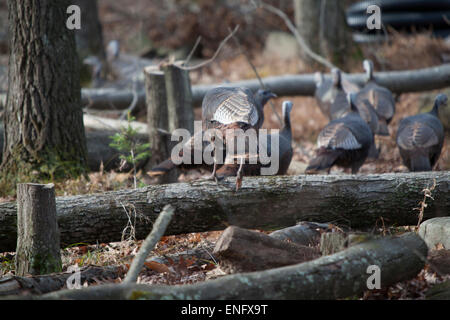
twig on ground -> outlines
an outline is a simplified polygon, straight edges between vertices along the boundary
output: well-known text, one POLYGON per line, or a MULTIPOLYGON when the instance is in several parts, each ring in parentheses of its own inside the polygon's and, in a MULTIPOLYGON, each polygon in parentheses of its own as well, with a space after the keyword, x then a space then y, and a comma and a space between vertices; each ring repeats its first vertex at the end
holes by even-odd
POLYGON ((218 263, 214 257, 207 249, 205 246, 201 245, 202 249, 208 254, 216 265, 218 264, 218 263))
POLYGON ((234 29, 220 44, 218 48, 214 54, 212 58, 209 59, 194 66, 179 66, 179 68, 185 70, 189 71, 197 69, 202 67, 210 63, 215 60, 222 48, 233 35, 238 31, 239 27, 239 25, 237 25, 234 29))
POLYGON ((153 228, 151 232, 144 241, 138 253, 132 262, 129 270, 122 284, 127 284, 136 282, 139 274, 141 270, 144 265, 145 260, 148 255, 154 248, 157 243, 163 235, 174 214, 175 209, 170 205, 166 205, 163 210, 159 215, 153 226, 153 228))
POLYGON ((120 203, 124 210, 127 216, 128 220, 127 225, 122 232, 122 236, 121 240, 122 242, 126 240, 132 240, 132 241, 136 240, 136 235, 135 237, 136 231, 135 233, 136 227, 136 210, 134 205, 130 204, 134 212, 134 224, 131 220, 131 215, 121 201, 120 203), (129 228, 130 229, 128 238, 126 239, 125 240, 126 232, 129 228))
POLYGON ((312 51, 301 36, 296 28, 285 13, 279 9, 271 5, 267 4, 263 2, 259 2, 259 7, 260 7, 277 15, 284 20, 285 23, 288 28, 295 37, 300 47, 304 52, 306 54, 319 63, 324 65, 330 69, 337 68, 337 67, 323 57, 319 55, 312 51))
POLYGON ((429 198, 432 200, 434 200, 435 199, 431 196, 432 192, 436 187, 436 179, 434 179, 433 182, 433 186, 424 188, 422 191, 424 194, 423 200, 419 202, 419 207, 417 208, 413 208, 413 210, 418 210, 419 212, 418 223, 416 229, 418 230, 419 227, 423 219, 425 209, 428 205, 426 202, 427 198, 429 198))

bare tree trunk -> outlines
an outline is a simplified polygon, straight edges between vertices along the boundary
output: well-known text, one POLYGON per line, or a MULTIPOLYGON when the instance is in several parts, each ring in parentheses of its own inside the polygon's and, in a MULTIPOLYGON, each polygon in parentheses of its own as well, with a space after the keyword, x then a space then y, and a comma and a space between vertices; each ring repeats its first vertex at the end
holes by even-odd
MULTIPOLYGON (((295 18, 297 29, 307 44, 314 52, 326 57, 334 64, 340 66, 344 64, 348 50, 351 45, 351 36, 346 24, 345 13, 346 5, 348 1, 324 0, 294 0, 295 18)), ((302 58, 308 63, 315 62, 310 57, 302 54, 302 58)))
POLYGON ((79 6, 81 10, 81 30, 75 30, 77 50, 81 60, 91 55, 99 57, 100 59, 105 61, 106 57, 103 40, 102 26, 99 18, 97 0, 73 0, 72 3, 79 6))
POLYGON ((9 0, 8 5, 9 9, 11 40, 11 51, 9 65, 9 87, 4 117, 5 135, 3 158, 1 167, 5 177, 10 183, 21 179, 21 175, 29 179, 29 174, 35 170, 43 174, 40 168, 45 164, 47 177, 54 177, 71 175, 76 176, 86 171, 86 144, 82 116, 78 57, 76 53, 74 33, 66 27, 68 0, 25 0, 21 1, 9 0))
POLYGON ((353 41, 352 40, 351 33, 346 23, 345 10, 347 1, 337 0, 320 0, 320 6, 321 4, 319 23, 320 37, 319 35, 320 43, 320 51, 323 55, 328 57, 334 65, 343 67, 348 59, 347 55, 351 49, 353 41))
MULTIPOLYGON (((320 5, 321 1, 315 0, 294 0, 295 19, 295 23, 298 31, 309 47, 313 52, 320 54, 320 40, 318 36, 320 31, 319 19, 320 15, 320 5)), ((302 52, 301 56, 304 61, 308 63, 315 63, 315 60, 312 59, 307 55, 302 52)))
POLYGON ((56 216, 55 194, 53 185, 25 184, 18 184, 17 217, 17 229, 18 234, 17 241, 16 270, 16 275, 21 276, 28 274, 36 275, 45 274, 61 271, 61 263, 59 234, 56 216))

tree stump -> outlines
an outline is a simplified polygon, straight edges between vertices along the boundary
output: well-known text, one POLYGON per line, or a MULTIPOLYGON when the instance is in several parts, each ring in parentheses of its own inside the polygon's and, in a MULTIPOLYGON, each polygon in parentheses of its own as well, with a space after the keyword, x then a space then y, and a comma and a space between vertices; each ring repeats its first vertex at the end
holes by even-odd
POLYGON ((187 129, 192 135, 194 131, 194 115, 192 105, 192 95, 189 74, 188 70, 184 70, 179 67, 180 62, 175 63, 170 63, 161 67, 164 72, 167 97, 167 103, 169 123, 169 131, 171 132, 177 129, 182 128, 187 129))
MULTIPOLYGON (((171 151, 171 146, 170 135, 163 133, 162 130, 163 130, 169 133, 169 126, 165 77, 164 72, 159 69, 159 67, 151 66, 144 69, 146 97, 147 111, 147 119, 149 139, 151 150, 151 158, 147 165, 148 170, 157 164, 170 157, 171 151)), ((159 183, 169 183, 177 181, 178 174, 178 170, 174 169, 169 174, 159 177, 159 183)))
POLYGON ((52 273, 61 271, 62 266, 60 252, 60 245, 59 232, 56 217, 56 207, 54 185, 50 184, 45 185, 28 183, 26 184, 18 184, 17 189, 17 225, 18 231, 16 261, 16 276, 23 276, 29 274, 36 275, 52 273))

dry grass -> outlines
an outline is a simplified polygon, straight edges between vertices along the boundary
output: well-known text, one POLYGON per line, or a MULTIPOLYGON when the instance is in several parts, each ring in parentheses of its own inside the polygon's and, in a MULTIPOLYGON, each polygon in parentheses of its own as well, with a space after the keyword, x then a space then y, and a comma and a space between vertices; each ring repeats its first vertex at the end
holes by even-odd
POLYGON ((439 65, 443 62, 445 56, 450 55, 450 48, 444 39, 434 37, 430 33, 421 33, 408 36, 394 31, 390 30, 393 40, 380 46, 365 45, 363 49, 365 56, 373 60, 378 68, 385 70, 409 70, 416 69, 439 65))

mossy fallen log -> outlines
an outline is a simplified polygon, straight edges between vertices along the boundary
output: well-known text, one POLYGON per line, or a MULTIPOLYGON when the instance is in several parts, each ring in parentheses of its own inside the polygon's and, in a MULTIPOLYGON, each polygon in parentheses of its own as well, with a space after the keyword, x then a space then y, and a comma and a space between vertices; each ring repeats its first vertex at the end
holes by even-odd
MULTIPOLYGON (((216 230, 223 230, 229 225, 252 229, 274 230, 294 225, 299 221, 331 222, 338 225, 354 228, 372 228, 383 219, 385 225, 417 225, 418 204, 423 198, 423 189, 432 186, 435 179, 436 186, 432 193, 434 200, 429 199, 424 214, 426 219, 450 214, 450 172, 424 172, 422 173, 406 173, 363 175, 315 175, 244 177, 241 189, 236 193, 233 188, 234 178, 227 179, 228 187, 209 181, 199 181, 150 186, 134 190, 125 190, 96 194, 61 197, 56 197, 57 218, 61 236, 61 245, 65 246, 80 242, 94 243, 120 241, 123 229, 128 225, 128 214, 133 218, 136 210, 136 237, 144 240, 159 213, 166 204, 170 204, 176 209, 176 213, 165 234, 178 234, 216 230)), ((15 202, 0 203, 0 252, 16 250, 16 217, 17 208, 15 202)))

